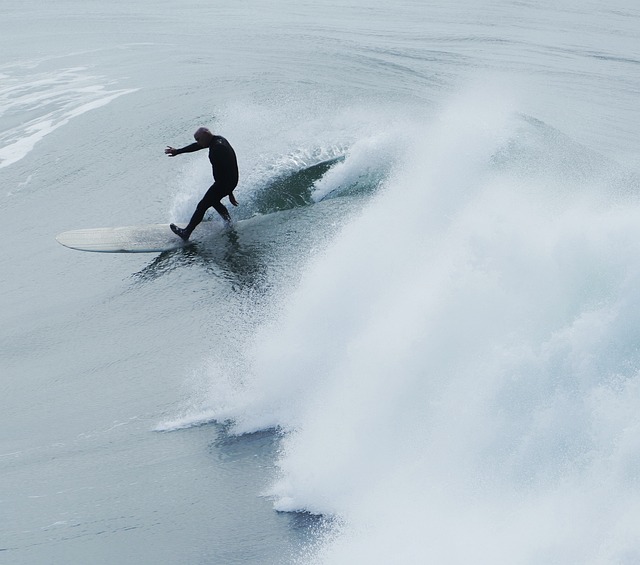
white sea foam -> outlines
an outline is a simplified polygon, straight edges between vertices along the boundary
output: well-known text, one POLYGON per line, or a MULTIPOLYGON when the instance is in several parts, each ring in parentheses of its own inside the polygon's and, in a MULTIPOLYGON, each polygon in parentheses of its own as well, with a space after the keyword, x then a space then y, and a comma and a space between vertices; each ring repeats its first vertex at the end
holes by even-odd
POLYGON ((212 366, 211 414, 234 421, 238 433, 277 426, 288 432, 279 464, 282 478, 270 490, 279 511, 305 510, 339 516, 344 527, 304 562, 333 563, 631 563, 640 556, 639 442, 640 360, 640 302, 637 291, 640 281, 640 206, 632 195, 613 201, 606 173, 586 186, 579 170, 572 184, 565 171, 555 182, 552 170, 536 174, 511 162, 507 172, 496 170, 494 157, 520 137, 509 101, 477 89, 458 100, 414 139, 403 168, 359 218, 342 231, 335 243, 312 264, 273 320, 258 331, 240 387, 229 387, 233 367, 212 366))
POLYGON ((13 126, 0 132, 0 168, 8 167, 25 157, 42 139, 78 116, 106 105, 121 96, 135 91, 137 89, 112 89, 110 84, 102 77, 92 75, 84 68, 59 69, 53 72, 35 72, 30 67, 28 73, 24 73, 25 69, 14 66, 8 69, 13 74, 5 75, 0 92, 0 115, 5 123, 13 126))
POLYGON ((219 413, 214 411, 206 412, 195 411, 193 413, 180 418, 166 421, 159 424, 154 428, 154 431, 165 432, 173 431, 195 427, 214 422, 219 415, 219 413))
POLYGON ((346 187, 355 186, 360 183, 375 184, 374 180, 382 173, 386 173, 399 158, 405 148, 401 131, 406 135, 406 129, 399 127, 393 131, 374 134, 356 142, 346 152, 346 158, 341 162, 337 164, 315 184, 312 198, 317 202, 346 187))

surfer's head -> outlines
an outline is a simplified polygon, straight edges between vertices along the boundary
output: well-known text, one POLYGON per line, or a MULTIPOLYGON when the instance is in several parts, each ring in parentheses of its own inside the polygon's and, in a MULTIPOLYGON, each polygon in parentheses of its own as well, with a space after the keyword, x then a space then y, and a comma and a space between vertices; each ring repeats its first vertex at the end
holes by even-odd
POLYGON ((202 147, 209 147, 213 138, 213 135, 210 130, 204 127, 200 127, 194 134, 194 138, 198 144, 202 147))

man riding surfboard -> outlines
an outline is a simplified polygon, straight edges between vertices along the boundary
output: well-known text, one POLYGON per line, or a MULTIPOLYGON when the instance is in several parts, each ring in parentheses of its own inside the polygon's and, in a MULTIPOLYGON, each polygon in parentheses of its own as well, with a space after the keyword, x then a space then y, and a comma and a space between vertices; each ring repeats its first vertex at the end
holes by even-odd
POLYGON ((171 157, 181 154, 193 152, 209 148, 209 157, 212 167, 214 182, 197 206, 186 228, 180 228, 174 224, 170 224, 171 230, 186 242, 195 228, 202 221, 207 210, 212 207, 217 211, 226 223, 231 223, 231 218, 227 209, 220 201, 228 195, 230 203, 234 206, 239 205, 232 193, 238 183, 239 176, 236 155, 234 149, 224 137, 215 135, 208 128, 200 127, 194 134, 195 143, 179 149, 167 146, 164 153, 171 157))

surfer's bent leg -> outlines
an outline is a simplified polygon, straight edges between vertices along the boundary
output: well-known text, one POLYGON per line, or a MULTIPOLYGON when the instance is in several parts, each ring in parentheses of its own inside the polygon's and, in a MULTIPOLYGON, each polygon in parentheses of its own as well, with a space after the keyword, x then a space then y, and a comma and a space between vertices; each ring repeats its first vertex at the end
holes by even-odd
POLYGON ((231 223, 231 218, 229 213, 226 207, 219 201, 216 202, 212 204, 213 208, 217 211, 226 223, 231 223))
POLYGON ((209 189, 200 204, 206 204, 206 209, 213 207, 223 219, 225 222, 230 223, 231 219, 230 215, 226 207, 221 202, 222 198, 229 195, 232 191, 233 187, 229 189, 226 183, 215 182, 209 189))

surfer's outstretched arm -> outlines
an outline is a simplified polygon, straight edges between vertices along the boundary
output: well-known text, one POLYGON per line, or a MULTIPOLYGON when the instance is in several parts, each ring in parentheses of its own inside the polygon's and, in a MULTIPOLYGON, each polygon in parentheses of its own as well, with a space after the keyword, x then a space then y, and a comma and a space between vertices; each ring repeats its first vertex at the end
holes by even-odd
POLYGON ((169 146, 165 149, 165 154, 171 157, 178 155, 178 154, 194 152, 205 148, 197 143, 193 143, 185 147, 177 149, 169 146))

